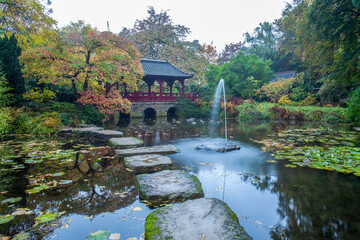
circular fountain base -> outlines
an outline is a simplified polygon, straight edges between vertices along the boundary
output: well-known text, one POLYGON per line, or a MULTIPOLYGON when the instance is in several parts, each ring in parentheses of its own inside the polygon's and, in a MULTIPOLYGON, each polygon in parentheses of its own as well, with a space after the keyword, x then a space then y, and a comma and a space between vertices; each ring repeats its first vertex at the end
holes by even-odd
POLYGON ((216 143, 208 144, 203 144, 195 147, 195 149, 200 150, 212 151, 219 152, 227 152, 236 150, 240 150, 240 146, 232 143, 219 143, 220 142, 216 143))

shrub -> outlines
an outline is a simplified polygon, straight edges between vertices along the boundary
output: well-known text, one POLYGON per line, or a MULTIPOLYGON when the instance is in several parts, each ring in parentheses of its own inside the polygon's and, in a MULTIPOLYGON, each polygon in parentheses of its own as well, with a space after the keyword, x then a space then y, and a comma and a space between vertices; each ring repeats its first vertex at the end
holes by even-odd
POLYGON ((253 104, 245 103, 243 104, 238 106, 237 108, 239 112, 238 118, 242 120, 252 120, 263 119, 265 118, 260 111, 257 110, 255 105, 253 104))
POLYGON ((31 100, 37 103, 45 103, 53 101, 55 99, 56 95, 54 92, 46 88, 42 89, 38 88, 33 88, 35 89, 32 89, 28 92, 23 95, 24 98, 30 100, 31 100))
POLYGON ((312 112, 311 116, 311 120, 314 121, 318 121, 322 120, 323 116, 324 116, 324 112, 319 110, 312 112))
POLYGON ((303 121, 305 116, 304 113, 303 113, 299 111, 295 111, 293 114, 295 122, 296 121, 303 121))
POLYGON ((272 113, 273 113, 275 119, 288 120, 290 119, 291 113, 289 109, 282 107, 275 106, 271 108, 268 110, 272 113))
POLYGON ((294 78, 290 78, 286 79, 281 79, 277 81, 271 82, 268 84, 263 85, 260 89, 257 90, 257 94, 260 95, 264 95, 272 102, 276 103, 281 97, 282 96, 289 94, 290 90, 292 87, 296 79, 294 78))
POLYGON ((49 135, 55 133, 57 133, 61 124, 61 119, 59 113, 55 112, 51 113, 45 113, 31 119, 29 123, 29 125, 30 133, 34 134, 45 135, 49 135))
POLYGON ((332 104, 337 103, 342 99, 346 98, 348 94, 348 90, 346 88, 341 82, 329 80, 322 85, 319 91, 320 98, 322 104, 332 104))
POLYGON ((11 113, 12 113, 12 109, 7 107, 3 108, 0 108, 0 134, 4 134, 11 133, 13 130, 14 129, 13 124, 13 119, 11 113))
POLYGON ((352 122, 356 124, 360 124, 360 87, 359 87, 352 92, 350 100, 346 113, 345 113, 347 121, 352 122))
POLYGON ((305 106, 309 106, 314 105, 317 101, 316 96, 315 98, 314 94, 309 94, 301 103, 301 105, 305 106))
POLYGON ((281 97, 278 101, 279 104, 282 105, 291 105, 292 103, 293 102, 289 99, 288 95, 285 95, 281 97))

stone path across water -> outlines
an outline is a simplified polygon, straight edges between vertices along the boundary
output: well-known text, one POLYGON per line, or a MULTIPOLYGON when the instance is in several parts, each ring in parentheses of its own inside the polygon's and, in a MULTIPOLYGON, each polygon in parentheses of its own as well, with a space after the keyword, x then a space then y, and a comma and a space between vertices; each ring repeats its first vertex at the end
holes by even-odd
POLYGON ((153 240, 171 239, 175 240, 192 239, 217 239, 221 240, 252 239, 240 224, 238 218, 230 208, 223 202, 217 199, 206 199, 200 182, 196 176, 177 170, 163 170, 173 168, 172 162, 170 158, 159 154, 166 155, 181 152, 178 148, 172 145, 165 145, 149 147, 136 147, 142 145, 142 141, 134 138, 122 138, 123 133, 118 131, 108 130, 97 127, 87 127, 83 128, 66 128, 60 131, 60 133, 77 133, 94 138, 109 140, 109 145, 116 149, 119 148, 129 148, 125 149, 116 150, 116 154, 119 159, 124 158, 124 165, 136 174, 143 173, 136 176, 140 199, 148 201, 153 206, 159 206, 164 203, 184 202, 174 204, 163 208, 157 209, 147 216, 145 226, 145 239, 149 240, 153 240))
POLYGON ((229 208, 227 204, 218 199, 212 198, 202 198, 194 200, 190 200, 183 203, 179 203, 156 210, 147 216, 145 226, 145 239, 158 240, 173 239, 173 240, 196 239, 227 240, 252 239, 240 224, 236 214, 229 208))
POLYGON ((137 184, 138 189, 140 198, 147 201, 153 205, 158 206, 166 202, 182 202, 189 199, 194 199, 204 197, 203 189, 200 182, 196 176, 185 173, 179 170, 166 170, 150 174, 141 174, 136 176, 137 184))
POLYGON ((128 168, 134 172, 135 174, 144 173, 151 173, 163 170, 168 170, 173 169, 173 163, 171 159, 169 157, 161 155, 156 154, 153 154, 149 155, 138 155, 124 158, 124 163, 126 168, 128 168))

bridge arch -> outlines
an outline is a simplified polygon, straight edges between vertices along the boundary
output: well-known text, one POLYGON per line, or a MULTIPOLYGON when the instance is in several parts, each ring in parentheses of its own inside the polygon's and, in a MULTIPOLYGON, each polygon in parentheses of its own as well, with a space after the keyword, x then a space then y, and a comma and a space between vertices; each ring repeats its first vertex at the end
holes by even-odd
POLYGON ((145 109, 144 112, 144 118, 156 118, 157 114, 156 110, 154 108, 150 107, 149 107, 145 109))
POLYGON ((170 106, 167 112, 167 117, 170 118, 175 118, 177 115, 177 108, 173 106, 171 108, 170 106))

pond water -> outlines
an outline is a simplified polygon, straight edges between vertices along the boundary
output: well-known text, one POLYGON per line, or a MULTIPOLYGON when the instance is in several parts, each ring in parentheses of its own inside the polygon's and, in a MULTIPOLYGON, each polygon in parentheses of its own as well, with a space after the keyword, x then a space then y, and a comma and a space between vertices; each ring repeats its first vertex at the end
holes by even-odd
MULTIPOLYGON (((360 177, 352 175, 308 168, 286 168, 287 161, 267 162, 275 158, 269 153, 261 151, 262 146, 251 139, 262 140, 270 134, 290 129, 302 129, 318 127, 314 126, 287 125, 278 123, 245 123, 229 122, 228 127, 229 141, 241 145, 241 150, 223 153, 195 150, 196 146, 222 140, 224 129, 220 123, 217 132, 209 135, 207 124, 201 121, 168 122, 166 118, 151 121, 132 120, 111 128, 123 131, 126 136, 133 136, 143 139, 145 145, 173 144, 180 149, 181 153, 171 155, 176 169, 180 169, 196 175, 200 180, 207 198, 214 197, 225 201, 236 214, 248 233, 255 239, 360 239, 360 177)), ((152 210, 139 201, 132 173, 123 168, 122 161, 115 159, 113 151, 107 147, 105 142, 91 142, 87 139, 55 138, 49 139, 8 136, 0 141, 2 160, 1 164, 0 189, 0 215, 5 216, 13 214, 14 218, 6 223, 0 224, 0 235, 5 236, 13 236, 22 232, 28 235, 28 239, 84 239, 93 231, 105 229, 113 233, 120 233, 123 240, 132 237, 139 238, 144 231, 145 218, 152 210), (45 220, 40 216, 53 217, 53 221, 45 220)), ((331 126, 331 128, 347 129, 347 127, 331 126)))

